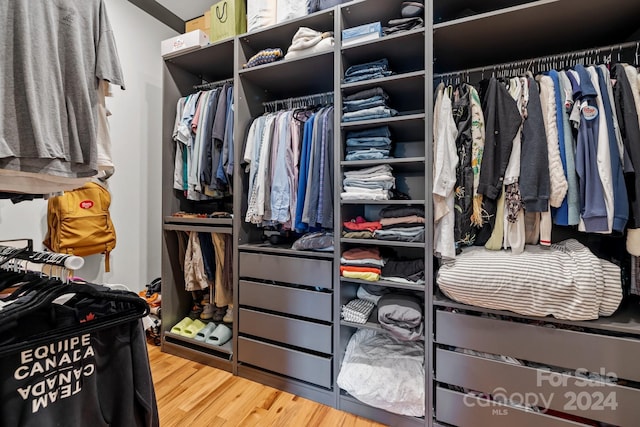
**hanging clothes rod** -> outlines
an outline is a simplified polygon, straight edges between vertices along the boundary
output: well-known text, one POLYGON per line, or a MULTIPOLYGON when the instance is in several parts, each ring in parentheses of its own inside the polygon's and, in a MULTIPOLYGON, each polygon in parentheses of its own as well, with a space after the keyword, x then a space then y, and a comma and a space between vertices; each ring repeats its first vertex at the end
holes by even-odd
POLYGON ((194 90, 204 90, 213 89, 222 86, 226 84, 233 84, 234 80, 232 77, 228 79, 213 82, 209 82, 193 86, 194 90))
POLYGON ((568 52, 546 56, 484 66, 433 75, 434 79, 440 79, 489 71, 490 72, 494 71, 509 70, 520 68, 528 70, 535 65, 552 64, 567 61, 571 62, 577 60, 591 57, 595 57, 607 52, 610 56, 609 61, 611 61, 614 54, 618 53, 618 58, 622 50, 635 48, 635 55, 636 65, 639 61, 639 55, 640 41, 633 41, 590 49, 568 52))
MULTIPOLYGON (((84 265, 84 259, 80 257, 76 256, 51 252, 32 251, 33 244, 31 239, 22 239, 13 241, 28 241, 27 246, 19 248, 8 246, 0 245, 0 266, 9 261, 16 259, 22 260, 33 263, 53 265, 63 267, 69 270, 76 270, 80 268, 84 265)), ((6 243, 10 241, 2 241, 6 243)))
POLYGON ((273 112, 284 109, 300 108, 312 105, 324 105, 333 103, 334 96, 334 92, 325 92, 322 93, 290 98, 282 100, 278 100, 263 102, 263 106, 266 112, 273 112))

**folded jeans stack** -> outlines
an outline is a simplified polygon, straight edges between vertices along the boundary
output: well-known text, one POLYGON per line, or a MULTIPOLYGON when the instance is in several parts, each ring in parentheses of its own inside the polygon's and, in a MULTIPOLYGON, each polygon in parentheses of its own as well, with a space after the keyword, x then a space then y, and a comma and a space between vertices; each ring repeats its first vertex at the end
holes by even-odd
POLYGON ((395 188, 395 179, 392 174, 392 169, 390 165, 379 165, 377 166, 344 172, 343 188, 344 190, 341 194, 342 200, 389 200, 391 195, 389 190, 395 188))
POLYGON ((380 276, 382 267, 384 266, 384 262, 381 256, 378 248, 352 248, 342 253, 340 271, 342 276, 347 278, 364 280, 369 281, 378 281, 380 276))
POLYGON ((390 157, 391 147, 392 142, 390 130, 388 126, 382 126, 363 130, 346 132, 346 151, 345 160, 349 161, 362 160, 376 160, 390 157))
POLYGON ((388 60, 384 57, 383 59, 361 64, 350 66, 345 72, 344 83, 350 83, 389 76, 394 73, 389 68, 388 60))
POLYGON ((416 207, 388 207, 382 210, 380 214, 381 229, 374 232, 374 238, 381 240, 389 240, 409 242, 425 242, 425 229, 424 208, 416 207))
POLYGON ((363 90, 347 97, 343 102, 343 116, 342 121, 346 122, 387 118, 397 115, 397 111, 390 108, 387 104, 389 96, 385 93, 383 89, 379 87, 363 90))

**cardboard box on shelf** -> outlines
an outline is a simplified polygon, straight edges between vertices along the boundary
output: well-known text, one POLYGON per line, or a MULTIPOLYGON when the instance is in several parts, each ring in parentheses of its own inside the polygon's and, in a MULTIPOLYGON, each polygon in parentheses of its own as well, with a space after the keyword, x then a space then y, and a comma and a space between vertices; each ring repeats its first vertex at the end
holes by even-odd
POLYGON ((161 54, 163 58, 174 56, 183 53, 199 49, 209 43, 209 38, 207 34, 201 30, 196 30, 162 41, 161 44, 161 54))
POLYGON ((204 32, 209 36, 211 22, 210 17, 210 9, 204 13, 204 15, 185 22, 185 33, 192 32, 190 31, 200 30, 204 32))

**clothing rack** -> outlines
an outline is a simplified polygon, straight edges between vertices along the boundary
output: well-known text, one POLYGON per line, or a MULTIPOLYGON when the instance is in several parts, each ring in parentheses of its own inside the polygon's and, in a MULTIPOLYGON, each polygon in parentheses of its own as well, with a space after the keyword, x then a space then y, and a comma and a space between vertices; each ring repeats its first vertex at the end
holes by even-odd
POLYGON ((63 267, 69 270, 76 270, 80 268, 84 265, 84 259, 80 257, 76 256, 51 252, 42 252, 33 250, 33 243, 31 239, 22 239, 18 240, 3 241, 0 243, 6 243, 14 241, 27 241, 27 246, 19 248, 8 246, 0 245, 0 266, 12 260, 17 259, 38 264, 46 264, 56 266, 63 267))
POLYGON ((593 61, 600 62, 609 63, 613 61, 613 56, 617 54, 617 62, 620 62, 622 51, 635 48, 635 64, 640 63, 639 58, 640 41, 634 41, 584 50, 568 52, 547 56, 484 66, 438 74, 434 74, 434 79, 446 80, 457 77, 459 81, 464 75, 468 81, 469 74, 489 72, 494 75, 502 76, 502 73, 509 71, 516 71, 521 74, 531 71, 535 74, 553 68, 563 68, 577 64, 581 60, 589 59, 593 61))
POLYGON ((220 87, 226 84, 233 84, 234 80, 235 79, 231 78, 227 79, 213 82, 209 82, 193 86, 194 90, 209 90, 214 89, 218 87, 220 87))
POLYGON ((263 102, 263 106, 266 112, 275 112, 284 109, 302 108, 313 105, 325 105, 333 103, 334 92, 325 92, 321 93, 289 98, 288 99, 263 102))

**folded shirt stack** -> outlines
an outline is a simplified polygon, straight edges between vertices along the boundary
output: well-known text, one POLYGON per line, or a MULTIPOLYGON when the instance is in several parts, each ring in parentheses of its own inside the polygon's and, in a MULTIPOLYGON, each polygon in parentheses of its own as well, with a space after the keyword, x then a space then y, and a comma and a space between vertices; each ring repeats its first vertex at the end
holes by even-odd
POLYGON ((346 133, 346 151, 345 160, 349 161, 362 160, 375 160, 389 158, 390 156, 392 140, 390 130, 388 126, 380 126, 378 127, 355 131, 350 131, 346 133))
POLYGON ((390 108, 387 104, 389 98, 382 88, 376 87, 358 92, 345 98, 343 102, 343 122, 377 119, 385 118, 397 115, 397 111, 390 108))
POLYGON ((425 267, 423 258, 413 259, 397 259, 391 258, 385 261, 380 279, 400 283, 422 285, 425 283, 425 267))
POLYGON ((392 169, 390 165, 381 165, 372 167, 344 172, 343 188, 344 190, 341 194, 342 200, 389 200, 391 196, 389 190, 395 188, 395 179, 392 174, 392 169))
POLYGON ((380 240, 389 240, 409 242, 425 242, 425 229, 424 208, 416 206, 402 207, 387 207, 380 211, 381 221, 380 219, 381 229, 375 231, 373 237, 380 240))
POLYGON ((333 232, 312 232, 304 235, 294 242, 291 249, 297 250, 320 251, 326 252, 334 250, 333 232))
POLYGON ((374 308, 374 303, 370 301, 361 299, 355 299, 348 302, 347 304, 342 306, 341 311, 341 318, 347 321, 355 323, 364 324, 366 323, 374 308))
POLYGON ((350 83, 389 76, 393 74, 389 67, 388 59, 383 58, 382 59, 366 63, 350 66, 345 72, 344 83, 350 83))
POLYGON ((341 264, 340 271, 342 276, 347 278, 371 281, 375 281, 379 280, 384 262, 380 254, 379 249, 375 248, 353 248, 343 252, 341 259, 341 264))
POLYGON ((382 227, 379 221, 367 221, 364 217, 359 216, 351 220, 343 222, 343 232, 342 236, 345 238, 372 239, 373 238, 373 234, 376 230, 380 230, 382 227))

